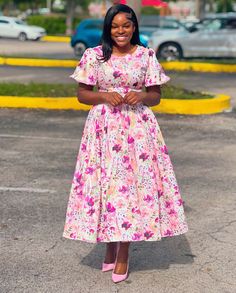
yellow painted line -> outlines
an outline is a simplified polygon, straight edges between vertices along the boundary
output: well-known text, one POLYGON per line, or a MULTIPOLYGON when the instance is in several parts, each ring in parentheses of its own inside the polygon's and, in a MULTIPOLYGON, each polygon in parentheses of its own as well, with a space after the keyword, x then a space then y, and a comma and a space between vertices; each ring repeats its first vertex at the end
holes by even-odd
POLYGON ((4 65, 5 63, 4 64, 5 58, 0 57, 0 65, 4 65))
POLYGON ((231 73, 236 72, 236 64, 216 64, 192 62, 186 62, 172 61, 170 62, 163 62, 161 63, 163 66, 165 70, 184 71, 188 71, 207 72, 227 72, 231 73))
MULTIPOLYGON (((188 100, 166 99, 162 99, 160 105, 151 108, 154 112, 172 114, 200 115, 201 114, 213 114, 222 112, 231 108, 230 103, 230 97, 225 95, 218 95, 214 98, 210 99, 188 100)), ((0 107, 15 108, 34 108, 53 109, 70 110, 68 109, 79 110, 88 110, 92 107, 78 102, 76 97, 54 97, 56 98, 48 97, 22 97, 6 96, 2 96, 0 99, 0 107)))
POLYGON ((43 36, 45 37, 41 38, 42 41, 51 42, 61 42, 70 43, 70 40, 71 38, 67 36, 43 36))
POLYGON ((61 67, 74 68, 78 63, 78 61, 74 60, 68 60, 40 59, 17 58, 11 58, 5 57, 7 58, 0 58, 0 64, 2 65, 21 66, 40 67, 61 67))
MULTIPOLYGON (((236 64, 214 64, 191 62, 177 62, 171 61, 173 62, 161 62, 165 70, 184 71, 210 72, 227 72, 231 73, 236 72, 236 64)), ((0 65, 22 66, 41 67, 61 67, 74 68, 78 64, 79 60, 69 60, 47 59, 21 58, 16 58, 0 57, 0 65)))

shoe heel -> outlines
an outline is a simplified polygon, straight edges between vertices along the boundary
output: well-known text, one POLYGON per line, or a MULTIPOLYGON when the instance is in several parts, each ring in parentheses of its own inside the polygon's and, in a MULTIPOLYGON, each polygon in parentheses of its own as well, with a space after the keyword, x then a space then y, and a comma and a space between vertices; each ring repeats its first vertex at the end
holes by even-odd
POLYGON ((114 269, 114 263, 108 263, 110 264, 104 263, 102 265, 102 272, 106 272, 114 269))

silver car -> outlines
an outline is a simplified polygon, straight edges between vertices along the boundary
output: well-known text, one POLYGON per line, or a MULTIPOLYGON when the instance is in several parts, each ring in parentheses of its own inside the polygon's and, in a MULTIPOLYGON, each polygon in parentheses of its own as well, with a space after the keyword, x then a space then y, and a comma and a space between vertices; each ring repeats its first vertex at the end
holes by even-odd
POLYGON ((38 40, 42 37, 46 35, 46 33, 45 29, 37 26, 32 26, 17 18, 11 17, 0 16, 0 37, 13 38, 17 38, 22 41, 24 41, 28 39, 31 40, 38 40))
POLYGON ((202 20, 201 22, 188 29, 183 27, 176 28, 176 30, 158 30, 152 34, 149 40, 148 46, 154 49, 159 59, 169 60, 177 60, 186 57, 236 57, 236 16, 225 16, 221 16, 202 20))

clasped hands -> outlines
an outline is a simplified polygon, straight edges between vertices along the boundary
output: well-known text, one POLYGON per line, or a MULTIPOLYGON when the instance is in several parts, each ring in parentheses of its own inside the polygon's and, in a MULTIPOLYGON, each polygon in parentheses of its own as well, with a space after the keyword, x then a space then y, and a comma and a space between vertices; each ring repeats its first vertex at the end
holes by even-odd
POLYGON ((123 98, 119 93, 115 92, 109 92, 104 95, 105 101, 105 102, 110 104, 115 107, 122 104, 135 105, 139 103, 143 102, 144 96, 142 92, 129 91, 123 98))

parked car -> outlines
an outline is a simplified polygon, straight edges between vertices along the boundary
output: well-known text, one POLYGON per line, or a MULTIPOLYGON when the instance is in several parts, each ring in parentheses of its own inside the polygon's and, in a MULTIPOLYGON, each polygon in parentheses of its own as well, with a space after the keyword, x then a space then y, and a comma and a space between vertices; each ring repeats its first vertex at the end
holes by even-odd
POLYGON ((13 38, 17 38, 21 41, 32 40, 38 40, 42 37, 46 35, 46 33, 45 29, 37 26, 33 26, 29 25, 25 22, 17 18, 11 17, 0 16, 0 37, 13 38))
MULTIPOLYGON (((86 49, 90 47, 94 47, 98 45, 99 45, 102 34, 103 26, 103 19, 87 19, 80 22, 71 38, 71 46, 73 47, 75 55, 79 57, 81 57, 86 49)), ((141 29, 140 31, 140 39, 142 43, 146 46, 147 46, 149 37, 151 35, 152 31, 143 33, 141 29)))
POLYGON ((159 59, 172 60, 180 59, 186 57, 236 57, 236 16, 221 16, 223 15, 212 18, 204 19, 188 29, 186 28, 175 31, 158 30, 150 37, 148 45, 154 49, 159 59))
POLYGON ((140 24, 139 24, 142 31, 150 31, 154 32, 157 30, 162 29, 175 30, 180 28, 185 27, 180 21, 173 17, 169 16, 165 16, 149 15, 142 15, 140 20, 140 24))

